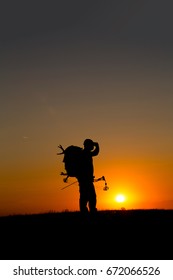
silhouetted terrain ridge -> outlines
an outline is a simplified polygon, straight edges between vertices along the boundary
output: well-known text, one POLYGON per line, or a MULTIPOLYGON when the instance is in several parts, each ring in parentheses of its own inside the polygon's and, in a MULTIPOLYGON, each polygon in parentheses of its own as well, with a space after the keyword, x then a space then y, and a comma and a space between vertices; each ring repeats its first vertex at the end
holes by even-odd
POLYGON ((9 216, 0 218, 1 232, 1 241, 3 245, 0 252, 1 259, 80 259, 157 259, 172 259, 173 245, 172 246, 173 231, 172 227, 173 221, 173 210, 125 210, 113 211, 99 211, 95 217, 89 217, 85 218, 81 217, 80 212, 70 212, 24 215, 9 216))

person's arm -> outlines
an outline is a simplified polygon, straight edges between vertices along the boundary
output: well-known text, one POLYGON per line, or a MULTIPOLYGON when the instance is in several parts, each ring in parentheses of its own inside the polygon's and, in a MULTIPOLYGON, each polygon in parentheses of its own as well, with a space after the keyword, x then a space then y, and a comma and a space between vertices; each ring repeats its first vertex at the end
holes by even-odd
POLYGON ((98 155, 100 150, 99 145, 97 142, 93 142, 94 148, 95 149, 91 152, 92 156, 97 156, 98 155))

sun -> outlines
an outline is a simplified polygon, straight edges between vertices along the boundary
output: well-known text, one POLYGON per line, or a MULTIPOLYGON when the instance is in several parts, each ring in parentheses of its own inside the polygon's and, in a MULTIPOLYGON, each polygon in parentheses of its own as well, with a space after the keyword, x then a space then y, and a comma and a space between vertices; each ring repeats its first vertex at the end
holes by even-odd
POLYGON ((119 203, 121 203, 125 201, 125 196, 123 194, 119 194, 115 196, 115 201, 119 203))

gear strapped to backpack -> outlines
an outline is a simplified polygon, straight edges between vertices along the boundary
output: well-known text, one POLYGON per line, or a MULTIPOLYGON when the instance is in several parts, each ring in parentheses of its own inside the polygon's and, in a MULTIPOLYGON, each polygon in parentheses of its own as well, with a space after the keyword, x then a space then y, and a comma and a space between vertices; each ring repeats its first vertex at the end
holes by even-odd
POLYGON ((70 177, 76 177, 79 175, 81 164, 82 154, 82 150, 84 150, 80 147, 76 146, 73 145, 69 146, 65 149, 60 145, 58 146, 62 151, 61 153, 57 153, 57 155, 64 154, 64 158, 63 159, 64 165, 66 172, 67 173, 63 173, 62 171, 61 175, 67 175, 66 179, 63 180, 66 181, 67 181, 67 178, 70 177))
MULTIPOLYGON (((58 148, 59 148, 63 151, 61 153, 57 153, 57 155, 62 155, 63 153, 64 157, 63 160, 66 173, 62 172, 61 171, 61 175, 66 175, 66 178, 64 178, 64 182, 67 182, 68 177, 76 177, 77 179, 78 175, 80 175, 82 159, 83 151, 84 150, 80 147, 72 145, 68 146, 65 150, 62 146, 63 145, 59 145, 58 148)), ((94 182, 101 181, 99 180, 103 180, 105 181, 105 185, 103 189, 105 191, 107 191, 109 188, 106 181, 105 176, 103 176, 97 179, 94 179, 94 182)), ((69 185, 65 187, 62 188, 62 190, 67 187, 77 182, 74 182, 69 185)))

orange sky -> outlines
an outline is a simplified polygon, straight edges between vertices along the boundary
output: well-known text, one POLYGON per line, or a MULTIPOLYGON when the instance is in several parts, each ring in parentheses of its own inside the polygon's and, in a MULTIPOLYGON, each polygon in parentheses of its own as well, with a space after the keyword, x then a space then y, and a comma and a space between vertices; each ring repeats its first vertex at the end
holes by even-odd
MULTIPOLYGON (((160 208, 169 209, 173 207, 172 200, 172 184, 171 163, 169 159, 147 158, 126 158, 113 155, 110 149, 103 145, 104 141, 100 141, 100 154, 94 158, 95 170, 96 179, 104 175, 109 187, 108 191, 103 191, 104 181, 100 181, 95 183, 97 195, 97 205, 98 209, 120 209, 123 207, 127 209, 144 208, 160 208), (123 194, 126 199, 123 203, 117 203, 114 197, 118 194, 123 194)), ((62 159, 64 157, 56 155, 56 144, 50 150, 49 157, 43 154, 39 163, 37 152, 33 164, 29 159, 25 159, 25 164, 22 169, 22 162, 16 166, 11 164, 11 169, 4 171, 1 181, 3 188, 1 188, 1 198, 0 211, 1 215, 21 213, 38 213, 51 211, 78 210, 78 202, 79 196, 77 183, 62 190, 60 189, 75 181, 75 178, 69 178, 68 183, 63 183, 63 176, 60 176, 60 172, 64 170, 62 159)))
MULTIPOLYGON (((76 7, 70 0, 68 7, 63 2, 56 7, 57 3, 49 6, 43 3, 41 14, 39 6, 30 4, 10 7, 4 1, 1 21, 4 28, 1 38, 2 42, 1 46, 0 121, 0 215, 27 213, 39 213, 51 211, 78 210, 78 185, 74 184, 68 188, 61 190, 65 184, 60 173, 63 169, 62 157, 56 155, 59 143, 65 148, 71 144, 81 146, 85 138, 90 138, 100 143, 100 154, 94 159, 96 179, 104 175, 110 188, 107 192, 103 191, 104 182, 95 183, 97 194, 97 209, 163 208, 168 209, 173 208, 173 112, 172 108, 173 100, 173 74, 172 36, 172 2, 157 0, 157 10, 154 3, 143 1, 142 6, 135 1, 111 1, 108 5, 103 1, 79 1, 76 7), (120 193, 127 197, 123 203, 116 203, 115 196, 120 193)), ((74 182, 75 178, 70 178, 68 183, 74 182)))

